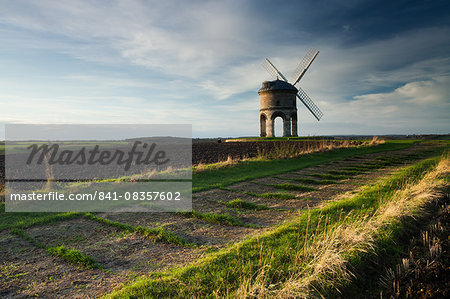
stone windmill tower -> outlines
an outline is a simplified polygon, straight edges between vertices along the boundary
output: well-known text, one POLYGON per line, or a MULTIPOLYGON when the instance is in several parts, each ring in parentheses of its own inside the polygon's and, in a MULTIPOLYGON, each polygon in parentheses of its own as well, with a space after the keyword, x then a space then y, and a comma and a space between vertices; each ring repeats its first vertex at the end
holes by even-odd
POLYGON ((296 88, 295 85, 300 81, 319 52, 312 47, 307 53, 302 61, 298 66, 294 73, 294 77, 293 84, 288 83, 288 81, 266 57, 263 65, 266 69, 276 80, 272 81, 266 81, 262 83, 262 88, 257 92, 260 96, 260 137, 274 137, 274 126, 275 118, 280 117, 283 119, 283 137, 298 136, 297 131, 297 116, 296 97, 300 100, 319 122, 323 114, 320 110, 309 97, 300 87, 296 88))

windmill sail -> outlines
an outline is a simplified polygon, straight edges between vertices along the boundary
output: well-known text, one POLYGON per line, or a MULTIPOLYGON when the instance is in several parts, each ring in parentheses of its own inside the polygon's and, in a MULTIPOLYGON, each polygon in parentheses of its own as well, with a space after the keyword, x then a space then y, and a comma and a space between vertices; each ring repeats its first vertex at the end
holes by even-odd
POLYGON ((294 72, 292 85, 296 85, 301 79, 308 69, 318 54, 320 52, 314 48, 311 48, 304 57, 303 59, 299 64, 294 72))
POLYGON ((323 114, 320 110, 309 97, 306 93, 307 92, 303 91, 299 86, 298 89, 299 91, 296 96, 299 98, 299 99, 308 109, 314 116, 319 122, 320 120, 323 115, 323 114))
MULTIPOLYGON (((303 76, 306 72, 318 54, 320 52, 314 48, 311 48, 307 53, 299 65, 294 73, 294 83, 290 85, 293 86, 298 83, 303 76)), ((298 86, 298 92, 296 95, 299 99, 313 115, 319 122, 323 114, 321 111, 304 91, 298 86)), ((280 71, 266 58, 262 65, 274 78, 281 79, 288 83, 288 81, 280 71)))
POLYGON ((273 76, 279 79, 281 79, 285 81, 285 82, 289 82, 288 81, 281 72, 279 72, 277 68, 270 62, 268 58, 266 58, 263 63, 264 68, 273 76))

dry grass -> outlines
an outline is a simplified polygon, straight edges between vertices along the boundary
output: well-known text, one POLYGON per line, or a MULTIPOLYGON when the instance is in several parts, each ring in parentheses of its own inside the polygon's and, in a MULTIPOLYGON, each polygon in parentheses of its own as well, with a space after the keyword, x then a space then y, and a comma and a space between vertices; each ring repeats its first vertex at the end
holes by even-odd
POLYGON ((53 168, 50 164, 49 162, 48 153, 44 156, 45 171, 47 182, 46 180, 45 190, 47 191, 51 191, 52 189, 54 178, 53 168))
POLYGON ((369 141, 369 145, 371 145, 384 144, 385 142, 386 141, 382 139, 378 136, 374 136, 370 142, 369 141))
POLYGON ((226 160, 211 164, 200 163, 192 168, 196 172, 201 172, 207 170, 218 168, 230 167, 238 163, 240 162, 238 161, 244 161, 248 159, 246 158, 240 159, 234 158, 230 155, 228 155, 227 160, 226 160))
POLYGON ((201 172, 207 170, 230 167, 237 164, 242 161, 255 160, 267 160, 286 159, 295 158, 304 155, 318 152, 329 151, 336 149, 345 148, 367 146, 371 146, 384 143, 384 140, 380 140, 378 137, 374 137, 371 141, 364 141, 362 142, 350 140, 337 141, 331 140, 322 140, 312 143, 308 141, 306 148, 299 148, 297 143, 293 142, 275 143, 274 149, 270 150, 271 151, 258 148, 258 152, 257 157, 253 158, 246 156, 242 158, 234 158, 229 154, 226 160, 210 164, 200 163, 192 168, 194 172, 201 172))
POLYGON ((374 146, 375 145, 383 144, 386 142, 375 135, 372 140, 368 141, 342 140, 344 141, 328 140, 321 140, 317 142, 308 142, 306 148, 299 148, 295 142, 291 142, 275 143, 274 149, 268 150, 258 148, 258 154, 254 159, 244 155, 244 158, 233 157, 229 154, 226 160, 210 164, 200 163, 192 168, 194 172, 202 172, 207 170, 223 168, 229 167, 237 164, 242 161, 289 159, 299 157, 303 155, 327 151, 331 151, 336 149, 356 147, 374 146))
MULTIPOLYGON (((264 274, 265 269, 270 266, 270 261, 265 262, 252 280, 242 281, 237 297, 268 298, 307 298, 320 296, 320 289, 331 288, 338 289, 342 283, 350 280, 353 274, 349 268, 348 257, 359 252, 371 252, 374 248, 374 242, 380 229, 390 224, 399 222, 403 217, 417 215, 428 204, 434 201, 440 194, 438 190, 447 183, 441 178, 450 173, 450 160, 447 155, 439 162, 438 166, 424 176, 419 183, 406 185, 387 200, 383 198, 379 198, 381 205, 375 213, 356 217, 352 217, 351 212, 335 225, 327 225, 328 219, 324 216, 317 228, 307 228, 304 246, 298 249, 297 253, 293 259, 294 269, 299 269, 292 272, 286 281, 276 286, 268 284, 267 280, 264 274), (321 225, 327 229, 323 232, 317 229, 321 225)), ((431 254, 435 255, 439 254, 439 250, 432 241, 427 240, 431 254)), ((405 261, 403 267, 408 267, 408 261, 405 261)))
POLYGON ((307 143, 307 148, 298 148, 295 143, 282 143, 276 144, 274 150, 270 151, 266 151, 258 149, 258 155, 256 159, 260 160, 271 159, 286 159, 298 157, 304 155, 318 152, 329 151, 337 149, 344 148, 367 146, 371 146, 385 143, 385 141, 378 138, 379 137, 375 137, 370 141, 365 141, 361 142, 350 140, 337 141, 331 140, 321 140, 317 142, 313 143, 307 143))
POLYGON ((386 273, 380 277, 380 286, 384 289, 379 296, 381 297, 384 291, 396 298, 411 297, 413 289, 412 285, 416 283, 422 272, 428 272, 430 266, 439 262, 443 252, 442 244, 447 241, 443 237, 448 236, 448 229, 446 224, 440 219, 444 213, 448 214, 450 208, 448 204, 444 202, 438 210, 436 219, 429 224, 427 228, 421 231, 420 240, 413 238, 410 243, 409 252, 409 256, 402 259, 400 263, 391 268, 386 269, 386 273))

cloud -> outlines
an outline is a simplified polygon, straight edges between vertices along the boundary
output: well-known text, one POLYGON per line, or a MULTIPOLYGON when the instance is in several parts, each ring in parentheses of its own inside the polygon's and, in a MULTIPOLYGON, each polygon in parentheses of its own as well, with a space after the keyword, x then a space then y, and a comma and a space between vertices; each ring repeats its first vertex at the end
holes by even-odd
POLYGON ((407 133, 447 133, 450 126, 450 119, 449 115, 450 107, 450 76, 441 76, 431 80, 411 82, 400 87, 391 92, 385 93, 363 94, 365 95, 356 96, 354 101, 340 103, 333 107, 335 113, 325 122, 336 123, 351 123, 354 128, 351 132, 360 134, 364 132, 372 134, 407 133))

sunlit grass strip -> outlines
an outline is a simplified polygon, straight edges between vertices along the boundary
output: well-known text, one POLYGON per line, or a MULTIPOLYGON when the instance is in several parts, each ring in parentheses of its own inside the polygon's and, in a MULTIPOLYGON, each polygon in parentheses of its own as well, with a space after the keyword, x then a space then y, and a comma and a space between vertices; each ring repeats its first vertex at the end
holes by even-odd
POLYGON ((58 222, 77 218, 81 217, 84 213, 74 213, 68 212, 66 213, 50 213, 47 215, 42 216, 42 213, 6 213, 0 214, 2 219, 0 226, 0 230, 11 228, 12 229, 26 229, 32 227, 37 226, 54 223, 58 222))
POLYGON ((33 238, 31 236, 21 229, 11 229, 10 233, 20 237, 27 241, 36 247, 39 248, 45 249, 48 254, 58 257, 70 263, 82 266, 88 269, 104 269, 98 262, 88 255, 84 254, 80 251, 75 249, 69 249, 62 245, 57 247, 51 246, 47 246, 33 238))
POLYGON ((96 268, 103 269, 103 267, 99 264, 91 257, 82 253, 78 250, 74 249, 68 249, 62 245, 57 247, 49 247, 45 250, 51 255, 59 257, 67 261, 72 263, 81 265, 89 269, 96 268))
POLYGON ((161 227, 157 228, 149 228, 141 226, 134 226, 127 224, 109 220, 108 219, 96 216, 90 213, 88 213, 84 216, 94 221, 111 226, 118 228, 120 230, 141 235, 141 236, 148 237, 156 241, 160 241, 177 245, 190 246, 192 247, 196 245, 188 242, 184 239, 161 227))
POLYGON ((312 187, 300 185, 285 183, 281 184, 273 184, 269 185, 271 186, 278 189, 293 191, 300 191, 304 192, 317 191, 317 189, 312 187))
POLYGON ((229 207, 241 209, 256 210, 256 211, 261 210, 266 210, 271 209, 265 205, 257 204, 239 199, 236 199, 225 203, 224 204, 229 207))
POLYGON ((23 239, 27 241, 33 245, 38 248, 45 248, 45 246, 44 245, 33 238, 31 236, 21 229, 20 229, 14 228, 16 229, 11 229, 10 232, 12 234, 22 238, 23 239))
POLYGON ((201 171, 193 171, 192 175, 193 183, 193 192, 203 191, 228 186, 232 184, 258 178, 285 173, 335 161, 341 160, 359 155, 363 155, 404 149, 413 146, 417 141, 408 140, 410 141, 388 141, 384 144, 374 146, 345 148, 303 155, 299 158, 289 159, 267 160, 252 160, 240 161, 226 167, 216 168, 208 168, 201 171))
MULTIPOLYGON (((194 264, 168 273, 160 278, 151 278, 143 279, 112 294, 112 298, 125 297, 145 297, 168 296, 174 298, 211 296, 238 297, 303 297, 320 296, 317 292, 337 287, 349 280, 347 263, 352 256, 361 252, 370 251, 371 241, 376 236, 362 232, 347 234, 346 227, 354 227, 364 229, 366 222, 385 214, 389 209, 377 211, 382 206, 389 204, 393 199, 396 191, 404 188, 409 184, 415 184, 424 177, 425 172, 435 167, 438 159, 431 159, 407 168, 373 186, 369 186, 356 196, 329 204, 319 209, 310 210, 293 221, 264 234, 244 241, 210 256, 194 264), (336 251, 334 246, 341 246, 343 240, 348 241, 343 246, 344 251, 336 251), (367 235, 369 242, 365 240, 367 235)), ((388 239, 395 226, 382 231, 388 239)), ((397 207, 397 202, 390 206, 397 207)), ((381 221, 382 225, 389 225, 381 221)))
POLYGON ((244 226, 244 224, 240 221, 231 216, 226 214, 208 213, 202 213, 194 210, 191 212, 180 212, 179 214, 185 217, 191 218, 195 218, 206 221, 211 223, 228 225, 233 226, 244 226))
POLYGON ((338 182, 334 180, 321 180, 306 178, 280 178, 283 179, 290 180, 303 183, 305 184, 316 185, 324 185, 335 184, 338 182))
POLYGON ((341 175, 352 176, 360 174, 362 174, 366 171, 350 170, 331 170, 327 173, 334 175, 341 175))
POLYGON ((316 177, 323 179, 334 180, 343 180, 351 178, 350 176, 344 175, 340 175, 324 174, 317 173, 313 174, 309 174, 309 176, 316 177))
POLYGON ((294 194, 283 192, 273 192, 261 193, 247 192, 247 191, 243 193, 245 194, 259 198, 278 199, 282 199, 286 200, 291 199, 296 199, 296 197, 294 194))

